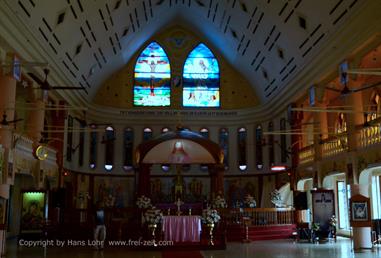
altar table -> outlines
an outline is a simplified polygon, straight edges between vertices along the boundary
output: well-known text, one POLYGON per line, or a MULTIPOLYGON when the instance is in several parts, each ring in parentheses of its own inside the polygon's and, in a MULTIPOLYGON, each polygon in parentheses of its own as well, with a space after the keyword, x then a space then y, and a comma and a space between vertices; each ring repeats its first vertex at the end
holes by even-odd
POLYGON ((164 235, 164 240, 170 240, 176 242, 200 242, 201 222, 200 216, 163 216, 163 220, 162 224, 164 235))

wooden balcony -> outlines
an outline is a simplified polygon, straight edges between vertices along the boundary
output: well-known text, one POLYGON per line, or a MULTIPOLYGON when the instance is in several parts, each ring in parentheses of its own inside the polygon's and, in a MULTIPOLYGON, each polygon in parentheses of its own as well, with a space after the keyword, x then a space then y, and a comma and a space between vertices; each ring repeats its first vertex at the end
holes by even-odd
POLYGON ((314 145, 310 145, 303 148, 299 151, 299 164, 305 164, 314 161, 315 155, 314 145))

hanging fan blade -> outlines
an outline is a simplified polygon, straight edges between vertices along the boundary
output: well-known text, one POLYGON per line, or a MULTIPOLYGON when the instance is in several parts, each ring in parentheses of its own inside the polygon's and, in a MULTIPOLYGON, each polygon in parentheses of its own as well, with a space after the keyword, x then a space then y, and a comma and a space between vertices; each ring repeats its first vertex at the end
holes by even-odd
POLYGON ((44 82, 34 74, 32 73, 28 73, 29 76, 40 85, 43 85, 44 82))
POLYGON ((17 120, 8 121, 8 124, 15 123, 20 122, 18 121, 22 121, 25 119, 15 119, 17 120))
POLYGON ((50 90, 85 90, 85 88, 83 87, 67 86, 50 86, 50 90))
POLYGON ((32 73, 28 73, 29 76, 38 83, 40 87, 39 88, 43 90, 83 90, 87 91, 86 90, 84 87, 66 86, 52 86, 48 83, 47 79, 50 72, 49 69, 45 68, 46 69, 43 69, 45 76, 44 80, 41 80, 39 77, 32 73))
POLYGON ((376 83, 364 86, 362 88, 354 89, 353 92, 357 92, 365 90, 371 88, 376 87, 381 85, 381 82, 378 82, 376 83))

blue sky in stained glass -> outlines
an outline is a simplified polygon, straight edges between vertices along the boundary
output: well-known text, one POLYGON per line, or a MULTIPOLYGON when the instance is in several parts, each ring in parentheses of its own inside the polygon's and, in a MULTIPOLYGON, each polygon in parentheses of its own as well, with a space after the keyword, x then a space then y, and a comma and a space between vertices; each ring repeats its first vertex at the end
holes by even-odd
POLYGON ((183 76, 183 106, 188 107, 220 107, 220 102, 219 90, 220 80, 219 67, 218 62, 211 51, 202 43, 201 43, 191 51, 186 60, 184 65, 183 76))
POLYGON ((170 67, 169 60, 166 54, 161 46, 157 42, 152 42, 144 49, 142 53, 137 60, 135 68, 135 77, 145 78, 149 78, 153 76, 156 78, 170 78, 170 67))
POLYGON ((185 62, 184 66, 183 77, 188 78, 200 79, 201 78, 205 79, 210 78, 219 78, 219 66, 217 60, 209 49, 205 45, 201 43, 193 50, 191 52, 185 62))

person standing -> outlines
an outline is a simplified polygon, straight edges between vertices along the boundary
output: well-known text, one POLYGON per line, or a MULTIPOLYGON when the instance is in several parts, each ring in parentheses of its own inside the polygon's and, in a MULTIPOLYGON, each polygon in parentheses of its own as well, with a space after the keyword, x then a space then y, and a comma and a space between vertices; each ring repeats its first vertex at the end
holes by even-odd
POLYGON ((96 243, 96 246, 95 244, 96 249, 103 249, 104 247, 104 243, 106 238, 106 234, 105 217, 103 206, 101 202, 99 200, 96 205, 95 218, 94 241, 95 239, 96 243))

